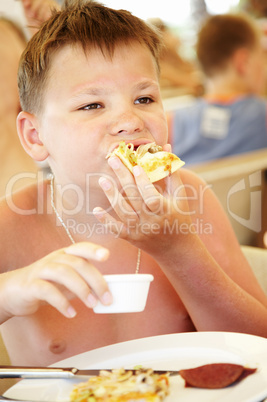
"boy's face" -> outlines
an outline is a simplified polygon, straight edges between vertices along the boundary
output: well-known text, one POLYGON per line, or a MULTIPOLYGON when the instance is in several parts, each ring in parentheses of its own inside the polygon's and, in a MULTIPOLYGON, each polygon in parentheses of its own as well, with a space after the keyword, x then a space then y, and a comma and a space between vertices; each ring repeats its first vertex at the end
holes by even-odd
POLYGON ((167 143, 167 126, 160 96, 157 71, 155 62, 149 50, 138 43, 134 42, 128 45, 117 46, 113 58, 103 56, 99 49, 89 49, 86 56, 81 47, 67 45, 56 53, 53 57, 46 91, 44 95, 43 109, 39 117, 39 135, 49 154, 49 161, 57 179, 61 184, 74 183, 84 185, 85 173, 113 174, 105 158, 122 139, 128 142, 135 140, 139 143, 150 142, 154 141, 161 145, 167 143))

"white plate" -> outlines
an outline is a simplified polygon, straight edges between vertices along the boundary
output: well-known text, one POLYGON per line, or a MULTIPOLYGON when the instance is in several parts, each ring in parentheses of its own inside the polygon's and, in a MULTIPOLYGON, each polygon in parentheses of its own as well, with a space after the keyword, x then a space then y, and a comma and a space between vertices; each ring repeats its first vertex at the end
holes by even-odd
MULTIPOLYGON (((197 332, 165 335, 140 339, 117 344, 87 352, 59 362, 55 366, 86 368, 131 368, 138 364, 156 369, 171 370, 177 370, 214 362, 228 362, 246 365, 250 367, 257 367, 257 372, 236 385, 218 390, 209 390, 184 387, 184 382, 179 376, 171 378, 171 394, 166 398, 166 402, 190 402, 194 401, 203 402, 258 402, 267 397, 267 339, 259 337, 243 334, 220 332, 197 332)), ((23 380, 6 392, 5 396, 12 398, 31 399, 29 400, 55 402, 68 401, 68 396, 73 386, 78 380, 41 380, 23 380)))

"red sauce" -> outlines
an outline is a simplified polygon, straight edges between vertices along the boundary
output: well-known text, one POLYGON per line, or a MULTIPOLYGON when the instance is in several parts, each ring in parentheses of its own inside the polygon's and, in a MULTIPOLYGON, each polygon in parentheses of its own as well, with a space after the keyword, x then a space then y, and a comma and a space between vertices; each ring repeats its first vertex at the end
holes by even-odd
POLYGON ((242 380, 256 371, 256 369, 246 368, 243 366, 235 364, 223 363, 216 363, 212 364, 209 364, 198 367, 192 369, 182 370, 179 372, 182 378, 184 378, 186 387, 197 387, 201 388, 214 389, 223 388, 230 385, 238 382, 242 380))

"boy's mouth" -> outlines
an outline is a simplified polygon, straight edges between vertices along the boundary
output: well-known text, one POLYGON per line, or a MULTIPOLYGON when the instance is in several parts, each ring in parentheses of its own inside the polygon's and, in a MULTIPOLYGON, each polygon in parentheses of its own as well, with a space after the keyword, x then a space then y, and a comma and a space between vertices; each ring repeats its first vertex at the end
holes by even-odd
POLYGON ((108 152, 111 153, 119 146, 119 145, 121 141, 125 142, 126 145, 130 143, 131 144, 133 144, 135 152, 139 146, 142 145, 155 142, 153 140, 145 139, 144 138, 142 139, 128 140, 122 139, 117 143, 112 146, 110 151, 108 152))

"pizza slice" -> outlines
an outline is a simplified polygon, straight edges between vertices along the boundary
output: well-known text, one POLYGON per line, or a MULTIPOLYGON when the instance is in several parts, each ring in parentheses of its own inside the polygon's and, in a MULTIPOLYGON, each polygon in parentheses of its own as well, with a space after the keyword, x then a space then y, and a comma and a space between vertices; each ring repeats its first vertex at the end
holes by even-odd
POLYGON ((131 142, 126 144, 123 140, 116 149, 112 152, 107 155, 107 159, 108 158, 114 155, 118 156, 128 169, 132 172, 133 167, 137 165, 141 166, 144 170, 152 183, 158 181, 171 174, 177 170, 184 165, 184 162, 178 157, 174 154, 169 152, 163 151, 162 147, 155 143, 143 144, 138 146, 136 150, 134 146, 131 142))
POLYGON ((121 369, 115 369, 110 371, 102 370, 98 376, 91 377, 87 382, 80 383, 74 387, 70 396, 70 401, 73 402, 162 402, 169 393, 169 377, 167 373, 161 375, 154 373, 152 369, 127 370, 121 369))

